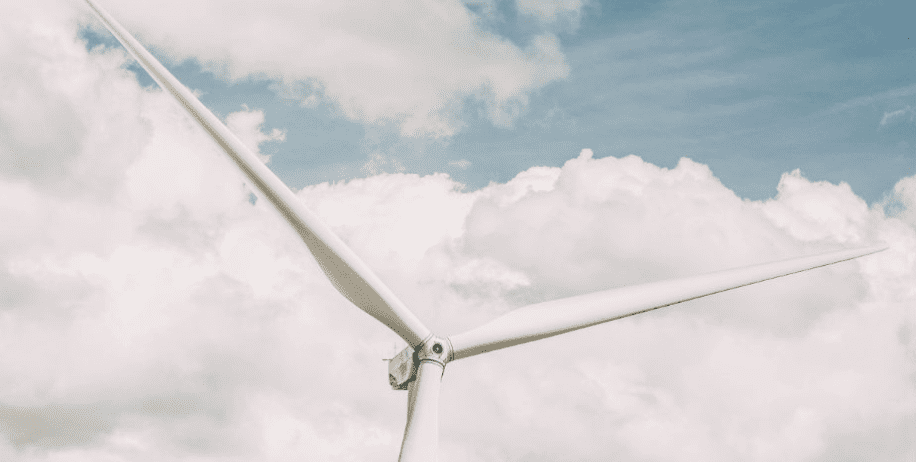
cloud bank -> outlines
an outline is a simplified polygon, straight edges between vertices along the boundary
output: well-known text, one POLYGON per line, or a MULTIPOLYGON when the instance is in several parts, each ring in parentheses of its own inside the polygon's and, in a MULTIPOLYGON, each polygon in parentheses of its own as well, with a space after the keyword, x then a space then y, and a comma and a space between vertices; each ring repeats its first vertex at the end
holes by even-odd
MULTIPOLYGON (((445 175, 384 174, 343 183, 314 185, 298 193, 434 331, 450 335, 524 304, 593 290, 879 242, 892 246, 881 254, 449 365, 442 387, 441 460, 516 460, 911 460, 914 456, 916 321, 916 177, 903 178, 893 193, 893 211, 867 205, 847 185, 808 181, 800 171, 784 174, 775 199, 745 201, 723 186, 706 166, 686 159, 668 170, 634 157, 597 159, 586 149, 561 168, 533 167, 508 182, 469 192, 445 175)), ((189 461, 396 460, 405 417, 407 395, 389 390, 384 361, 402 347, 395 335, 349 304, 333 289, 299 241, 264 200, 251 203, 244 179, 165 94, 139 86, 119 50, 87 50, 78 40, 73 11, 39 15, 22 5, 0 31, 0 223, 0 459, 14 461, 189 461)), ((242 139, 253 145, 283 136, 261 130, 262 114, 253 109, 229 117, 242 139)))

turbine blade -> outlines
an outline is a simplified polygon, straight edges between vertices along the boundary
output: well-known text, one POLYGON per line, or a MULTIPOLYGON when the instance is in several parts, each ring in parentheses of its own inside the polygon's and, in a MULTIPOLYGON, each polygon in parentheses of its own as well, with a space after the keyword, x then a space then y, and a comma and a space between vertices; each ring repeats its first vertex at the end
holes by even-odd
POLYGON ((85 0, 91 8, 111 32, 136 59, 159 85, 173 95, 183 107, 223 149, 261 193, 271 202, 301 237, 335 288, 355 305, 393 330, 412 346, 420 344, 430 333, 424 324, 414 315, 346 244, 342 241, 316 216, 302 204, 291 190, 268 168, 210 111, 126 30, 111 16, 92 0, 85 0))
POLYGON ((418 367, 417 378, 408 385, 408 413, 404 436, 398 462, 433 462, 437 461, 438 443, 438 406, 439 392, 444 366, 434 361, 421 361, 418 367))
POLYGON ((535 304, 517 309, 481 326, 449 338, 452 348, 454 360, 549 337, 740 287, 848 260, 881 251, 888 247, 869 247, 835 252, 768 263, 688 277, 655 282, 613 289, 535 304))

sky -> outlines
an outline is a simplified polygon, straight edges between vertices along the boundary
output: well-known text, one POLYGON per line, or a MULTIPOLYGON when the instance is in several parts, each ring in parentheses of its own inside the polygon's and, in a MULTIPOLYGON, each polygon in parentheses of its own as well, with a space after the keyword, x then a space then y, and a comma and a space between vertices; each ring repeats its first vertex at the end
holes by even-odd
MULTIPOLYGON (((217 114, 438 334, 459 333, 523 305, 598 290, 858 246, 887 244, 880 254, 447 365, 440 403, 440 461, 608 460, 911 461, 916 457, 916 78, 911 6, 905 2, 755 3, 533 1, 251 2, 106 1, 102 3, 217 114)), ((406 393, 389 389, 385 361, 404 347, 401 339, 338 295, 297 237, 193 121, 135 65, 79 0, 0 3, 0 303, 0 459, 15 461, 187 461, 396 460, 406 415, 406 393)))

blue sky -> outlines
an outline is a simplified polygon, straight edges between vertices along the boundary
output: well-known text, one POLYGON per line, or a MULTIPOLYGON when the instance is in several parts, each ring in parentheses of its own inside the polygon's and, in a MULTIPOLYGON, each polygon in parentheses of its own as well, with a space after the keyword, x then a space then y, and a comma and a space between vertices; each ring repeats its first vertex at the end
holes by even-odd
MULTIPOLYGON (((504 182, 531 166, 559 166, 584 148, 592 148, 596 157, 636 155, 659 166, 672 168, 682 156, 709 165, 722 182, 743 198, 762 199, 774 196, 780 174, 799 168, 808 179, 849 183, 856 193, 871 203, 881 200, 899 179, 916 172, 916 68, 916 38, 910 21, 916 10, 908 1, 885 2, 603 2, 586 4, 580 11, 578 25, 558 21, 551 26, 559 37, 570 71, 567 78, 551 82, 530 95, 529 103, 509 126, 496 126, 471 102, 461 111, 462 128, 452 137, 401 136, 396 123, 367 124, 347 119, 331 102, 304 108, 297 100, 279 97, 271 80, 246 78, 229 82, 205 71, 192 59, 171 68, 187 85, 204 92, 202 100, 220 114, 240 110, 242 104, 265 110, 266 126, 287 130, 287 140, 263 149, 273 153, 271 167, 292 187, 365 176, 363 166, 373 153, 382 153, 389 162, 379 165, 379 170, 420 173, 445 172, 474 190, 493 181, 504 182), (453 162, 468 160, 466 169, 453 162)), ((485 27, 523 47, 544 28, 517 13, 514 2, 498 2, 493 6, 469 4, 485 27)), ((87 29, 89 46, 105 40, 87 29)))

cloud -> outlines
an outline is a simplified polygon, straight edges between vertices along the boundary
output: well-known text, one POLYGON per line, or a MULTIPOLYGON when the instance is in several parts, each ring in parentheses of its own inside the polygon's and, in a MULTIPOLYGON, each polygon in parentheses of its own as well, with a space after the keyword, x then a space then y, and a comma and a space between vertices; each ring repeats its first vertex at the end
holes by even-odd
POLYGON ((521 46, 480 26, 481 19, 459 0, 381 3, 372 1, 342 2, 300 1, 235 3, 230 9, 222 2, 140 4, 113 0, 104 4, 123 23, 173 62, 192 59, 230 80, 266 78, 280 82, 285 94, 299 97, 306 107, 313 107, 319 98, 334 107, 351 120, 372 124, 396 123, 404 136, 450 137, 462 127, 461 113, 467 101, 478 101, 494 124, 506 127, 527 104, 527 95, 548 83, 566 77, 570 71, 555 36, 547 32, 538 33, 521 46), (172 14, 180 6, 182 15, 172 14))
POLYGON ((916 94, 916 84, 900 87, 871 95, 857 97, 841 103, 835 104, 823 112, 823 114, 831 114, 877 103, 911 96, 916 94))
MULTIPOLYGON (((610 458, 668 460, 817 460, 839 451, 844 438, 853 435, 880 448, 903 448, 898 461, 915 448, 883 433, 904 424, 914 414, 914 390, 911 378, 912 320, 907 308, 912 292, 900 277, 914 271, 913 229, 870 208, 845 185, 808 181, 797 172, 783 176, 778 197, 764 202, 741 200, 719 182, 706 167, 684 159, 673 169, 661 169, 636 157, 593 159, 588 151, 568 162, 537 190, 521 182, 485 188, 466 219, 466 232, 452 253, 478 256, 525 275, 529 283, 521 290, 502 292, 502 311, 526 303, 631 283, 689 274, 873 242, 889 242, 893 248, 883 255, 749 288, 596 329, 491 355, 502 368, 456 363, 469 378, 453 375, 461 394, 481 403, 445 404, 458 413, 458 406, 473 406, 478 416, 472 439, 481 443, 480 454, 497 453, 496 458, 518 460, 534 454, 575 459, 610 458), (492 392, 475 391, 480 382, 491 384, 492 392), (665 445, 658 445, 658 434, 665 434, 665 445)), ((454 423, 448 428, 466 433, 454 423)))
POLYGON ((274 128, 268 133, 262 133, 262 129, 265 117, 263 110, 251 110, 246 107, 243 111, 234 112, 227 115, 225 121, 227 126, 235 133, 239 134, 241 141, 265 163, 269 162, 270 156, 259 153, 259 144, 266 142, 283 142, 286 138, 285 130, 274 128))
POLYGON ((534 17, 544 22, 550 23, 555 22, 561 19, 565 19, 570 22, 572 29, 577 28, 581 17, 581 11, 585 3, 581 0, 516 0, 516 7, 521 14, 534 17))
POLYGON ((893 193, 885 202, 885 206, 893 210, 892 214, 896 217, 911 225, 916 226, 916 178, 908 177, 901 180, 895 185, 893 193))
POLYGON ((471 166, 471 162, 465 159, 460 159, 462 160, 453 161, 449 161, 448 164, 449 166, 456 167, 462 170, 466 170, 467 168, 471 166))
POLYGON ((881 127, 882 126, 886 125, 892 120, 910 113, 910 121, 914 120, 913 119, 913 111, 911 107, 907 106, 903 109, 889 112, 885 112, 880 122, 881 127))
MULTIPOLYGON (((914 388, 916 233, 912 177, 902 179, 895 190, 895 212, 867 206, 847 185, 808 181, 799 171, 783 175, 777 197, 766 201, 745 201, 724 186, 708 167, 685 158, 668 170, 634 156, 597 158, 587 149, 561 167, 533 167, 508 182, 469 192, 447 175, 380 174, 363 179, 306 187, 297 195, 332 227, 431 328, 444 334, 459 332, 526 303, 605 288, 877 242, 892 246, 885 253, 449 365, 442 389, 442 460, 606 459, 707 460, 832 460, 865 447, 888 460, 913 459, 914 388)), ((141 88, 118 50, 84 50, 72 17, 28 13, 2 29, 0 115, 4 161, 0 177, 0 433, 0 459, 13 461, 306 460, 395 460, 403 429, 407 395, 388 389, 385 359, 402 346, 398 337, 352 306, 333 289, 298 239, 266 201, 249 202, 245 182, 209 139, 160 90, 141 88), (11 166, 16 158, 57 165, 57 170, 11 166)), ((259 112, 249 109, 234 118, 241 138, 256 145, 279 135, 262 131, 259 112)))
POLYGON ((377 175, 384 172, 389 168, 397 172, 403 172, 405 168, 398 159, 386 156, 378 152, 374 152, 369 155, 369 160, 363 165, 361 169, 364 174, 368 176, 377 175))

